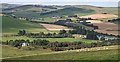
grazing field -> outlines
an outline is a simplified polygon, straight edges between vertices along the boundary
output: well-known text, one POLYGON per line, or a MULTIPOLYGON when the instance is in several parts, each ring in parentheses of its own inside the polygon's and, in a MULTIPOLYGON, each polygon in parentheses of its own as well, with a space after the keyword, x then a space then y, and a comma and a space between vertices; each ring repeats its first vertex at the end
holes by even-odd
POLYGON ((91 15, 85 16, 81 16, 81 18, 86 18, 99 19, 104 18, 108 18, 119 17, 117 15, 109 14, 93 14, 91 15))
POLYGON ((119 30, 118 26, 120 25, 108 22, 104 22, 97 20, 89 20, 86 22, 90 22, 94 24, 92 25, 98 26, 98 29, 94 30, 100 33, 106 33, 104 34, 108 33, 107 34, 119 35, 119 30))
MULTIPOLYGON (((100 51, 96 50, 100 48, 98 47, 92 49, 96 49, 94 50, 92 50, 88 51, 86 50, 88 49, 83 49, 85 50, 87 51, 84 51, 79 51, 82 50, 81 48, 80 50, 66 51, 56 52, 45 54, 35 55, 31 56, 19 57, 17 59, 17 57, 9 60, 22 60, 20 59, 25 60, 118 60, 118 56, 120 55, 118 52, 118 48, 117 47, 119 46, 108 46, 105 48, 109 48, 104 50, 98 50, 100 51)), ((103 48, 105 47, 100 47, 103 48)))
POLYGON ((62 30, 72 30, 68 28, 63 26, 51 24, 39 24, 43 26, 48 30, 50 31, 59 30, 57 31, 62 30))

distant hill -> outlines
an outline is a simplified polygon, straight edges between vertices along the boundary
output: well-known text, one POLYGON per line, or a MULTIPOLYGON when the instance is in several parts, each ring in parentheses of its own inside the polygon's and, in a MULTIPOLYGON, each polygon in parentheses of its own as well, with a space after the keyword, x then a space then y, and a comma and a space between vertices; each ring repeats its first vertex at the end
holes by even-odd
POLYGON ((5 9, 4 10, 2 13, 7 14, 13 14, 19 17, 35 18, 46 17, 59 16, 63 15, 61 16, 65 15, 63 16, 72 15, 79 15, 80 16, 93 14, 98 13, 106 13, 118 15, 118 9, 115 7, 100 7, 85 5, 73 5, 59 6, 54 6, 56 5, 51 6, 37 5, 21 5, 7 4, 5 5, 4 3, 3 7, 7 8, 5 9))

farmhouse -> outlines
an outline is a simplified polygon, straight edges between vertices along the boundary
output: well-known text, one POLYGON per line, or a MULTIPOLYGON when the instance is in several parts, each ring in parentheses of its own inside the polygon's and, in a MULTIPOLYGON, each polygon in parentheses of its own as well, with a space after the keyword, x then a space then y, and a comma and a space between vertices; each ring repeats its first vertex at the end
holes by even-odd
POLYGON ((29 44, 27 43, 22 43, 21 47, 22 45, 22 47, 29 46, 29 44))

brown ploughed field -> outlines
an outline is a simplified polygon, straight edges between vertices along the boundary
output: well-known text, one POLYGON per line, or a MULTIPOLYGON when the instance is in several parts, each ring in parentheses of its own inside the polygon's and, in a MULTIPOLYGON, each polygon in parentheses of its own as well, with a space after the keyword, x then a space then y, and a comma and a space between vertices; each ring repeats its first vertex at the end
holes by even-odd
POLYGON ((73 30, 71 29, 63 26, 51 24, 41 24, 43 23, 39 24, 43 26, 48 30, 50 31, 63 30, 73 30))
POLYGON ((113 23, 107 22, 103 22, 96 20, 90 20, 86 21, 89 22, 93 23, 94 26, 98 26, 98 29, 94 30, 100 33, 106 33, 104 34, 108 33, 107 34, 119 35, 120 30, 118 26, 120 25, 118 25, 113 23))

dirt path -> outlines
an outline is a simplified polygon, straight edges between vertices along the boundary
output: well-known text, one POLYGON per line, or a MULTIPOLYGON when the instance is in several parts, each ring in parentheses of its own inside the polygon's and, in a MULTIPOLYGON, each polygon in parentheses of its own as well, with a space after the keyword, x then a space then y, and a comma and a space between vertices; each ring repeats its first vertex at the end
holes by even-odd
POLYGON ((21 56, 11 57, 0 58, 0 59, 4 59, 17 58, 26 57, 31 56, 42 55, 55 54, 63 53, 72 52, 77 52, 90 51, 96 51, 105 50, 118 49, 118 48, 117 44, 116 46, 108 46, 100 47, 88 48, 81 49, 73 50, 62 51, 54 52, 47 53, 37 54, 24 55, 21 56))

